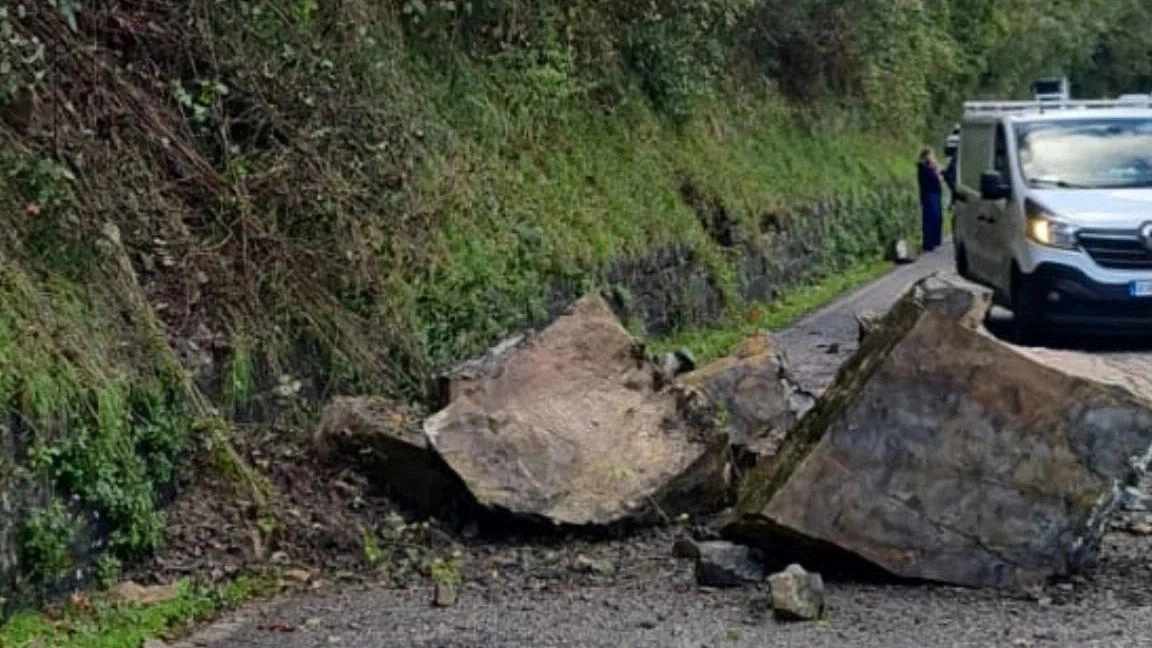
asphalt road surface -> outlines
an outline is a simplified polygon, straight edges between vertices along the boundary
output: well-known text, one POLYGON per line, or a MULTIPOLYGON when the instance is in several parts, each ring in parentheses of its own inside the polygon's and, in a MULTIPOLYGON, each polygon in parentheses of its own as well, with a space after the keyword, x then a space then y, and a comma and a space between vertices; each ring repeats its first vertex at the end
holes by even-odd
POLYGON ((913 283, 932 273, 951 270, 953 266, 952 248, 949 243, 909 264, 898 266, 890 273, 836 300, 802 319, 789 328, 774 335, 777 346, 785 355, 790 369, 802 387, 813 393, 820 393, 831 382, 840 366, 857 348, 857 315, 869 313, 883 315, 913 283))

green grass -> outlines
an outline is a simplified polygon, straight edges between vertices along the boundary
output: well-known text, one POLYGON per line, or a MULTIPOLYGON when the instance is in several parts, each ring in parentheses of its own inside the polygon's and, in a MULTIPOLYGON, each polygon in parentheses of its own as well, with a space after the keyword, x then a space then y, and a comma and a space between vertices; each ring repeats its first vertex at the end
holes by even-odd
POLYGON ((842 295, 885 274, 893 268, 888 261, 878 260, 863 261, 814 283, 794 287, 788 290, 777 300, 768 304, 748 304, 740 315, 720 322, 715 326, 683 331, 663 339, 652 341, 650 345, 654 352, 661 353, 684 347, 691 349, 700 364, 725 356, 740 342, 759 331, 766 330, 771 331, 783 329, 842 295))
MULTIPOLYGON (((401 310, 412 317, 408 330, 417 331, 419 354, 427 366, 442 367, 479 352, 546 310, 549 284, 568 278, 586 279, 616 259, 641 257, 666 246, 681 246, 697 254, 732 302, 736 301, 733 260, 711 241, 694 210, 681 198, 681 183, 690 182, 704 203, 722 205, 728 217, 751 233, 765 214, 787 214, 795 207, 834 196, 855 198, 865 208, 874 203, 878 188, 898 185, 906 147, 883 134, 819 128, 773 97, 737 95, 730 104, 703 102, 697 110, 701 118, 673 129, 635 97, 611 120, 591 114, 580 104, 553 109, 554 129, 543 135, 533 132, 546 118, 498 108, 518 89, 476 79, 462 91, 474 104, 492 106, 492 111, 456 114, 444 107, 444 129, 450 133, 507 133, 506 139, 477 138, 461 145, 452 157, 435 157, 415 184, 442 187, 426 210, 447 212, 451 225, 433 233, 424 266, 398 266, 401 275, 389 282, 411 297, 401 310), (508 149, 518 137, 543 138, 521 149, 508 149)), ((486 70, 469 67, 464 76, 485 80, 486 70)), ((864 208, 847 213, 846 217, 866 222, 864 208)), ((859 254, 858 250, 836 250, 847 257, 859 254)), ((462 103, 456 92, 449 97, 453 106, 462 103)), ((843 224, 851 232, 861 228, 853 222, 843 224)))
POLYGON ((17 614, 0 627, 0 648, 136 648, 146 640, 172 636, 194 625, 210 619, 226 609, 272 590, 271 584, 256 579, 242 578, 224 585, 204 586, 185 579, 178 584, 179 595, 174 600, 147 606, 128 604, 115 605, 103 600, 94 600, 82 609, 72 605, 65 606, 57 615, 30 611, 17 614))

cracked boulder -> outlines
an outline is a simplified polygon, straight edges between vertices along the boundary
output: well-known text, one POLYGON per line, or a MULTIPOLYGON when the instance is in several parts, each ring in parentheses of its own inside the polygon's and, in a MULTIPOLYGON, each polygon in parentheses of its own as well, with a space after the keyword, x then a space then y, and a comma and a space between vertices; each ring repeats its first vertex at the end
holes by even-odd
POLYGON ((674 387, 661 389, 652 377, 657 370, 646 357, 642 345, 632 338, 601 297, 586 296, 544 330, 501 345, 450 381, 447 407, 424 421, 424 432, 431 445, 482 506, 560 525, 605 525, 623 522, 649 522, 686 513, 717 509, 730 495, 726 436, 698 421, 693 396, 674 387))
POLYGON ((914 286, 877 325, 814 408, 799 424, 775 456, 760 463, 743 487, 737 509, 723 531, 727 537, 746 543, 855 556, 898 576, 972 586, 1023 588, 1089 567, 1125 484, 1147 465, 1152 436, 1152 393, 1141 369, 1070 352, 1024 350, 999 341, 981 327, 991 301, 987 291, 947 275, 931 277, 914 286))
POLYGON ((814 403, 813 397, 798 387, 787 371, 783 358, 772 346, 767 335, 759 334, 747 339, 735 348, 729 356, 711 363, 678 379, 681 385, 701 393, 708 402, 717 421, 727 429, 731 444, 742 455, 752 458, 772 455, 788 432, 814 403))
POLYGON ((314 439, 322 458, 331 462, 347 462, 356 465, 393 497, 423 512, 432 513, 456 500, 462 493, 459 483, 428 446, 421 430, 422 413, 408 406, 378 397, 336 397, 325 407, 314 439))

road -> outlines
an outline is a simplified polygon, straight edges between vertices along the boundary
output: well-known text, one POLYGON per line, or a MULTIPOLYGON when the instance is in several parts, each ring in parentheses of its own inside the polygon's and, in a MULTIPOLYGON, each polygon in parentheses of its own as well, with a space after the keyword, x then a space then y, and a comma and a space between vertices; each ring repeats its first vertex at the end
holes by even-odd
MULTIPOLYGON (((823 623, 781 624, 760 614, 764 592, 754 590, 702 591, 694 585, 690 564, 672 558, 669 549, 677 530, 664 528, 617 540, 459 545, 465 582, 455 607, 433 608, 430 588, 397 589, 385 584, 327 585, 310 592, 250 605, 181 644, 179 648, 307 648, 326 646, 357 648, 409 648, 686 647, 744 646, 897 648, 948 647, 1130 647, 1152 645, 1152 538, 1118 530, 1108 535, 1099 567, 1088 577, 1056 585, 1027 597, 930 585, 844 582, 828 584, 828 619, 823 623), (579 555, 607 565, 603 573, 585 573, 573 568, 579 555)), ((857 343, 854 314, 866 311, 882 312, 916 279, 950 265, 950 251, 944 248, 829 305, 776 336, 806 388, 820 390, 857 343)), ((1105 350, 1109 361, 1147 361, 1148 353, 1105 350)))
POLYGON ((921 257, 914 263, 898 266, 891 272, 849 294, 843 296, 805 317, 789 328, 774 335, 777 346, 787 359, 789 367, 800 385, 812 393, 820 393, 834 378, 839 367, 858 348, 856 315, 867 313, 884 314, 912 284, 931 273, 950 270, 953 263, 951 244, 947 244, 921 257))

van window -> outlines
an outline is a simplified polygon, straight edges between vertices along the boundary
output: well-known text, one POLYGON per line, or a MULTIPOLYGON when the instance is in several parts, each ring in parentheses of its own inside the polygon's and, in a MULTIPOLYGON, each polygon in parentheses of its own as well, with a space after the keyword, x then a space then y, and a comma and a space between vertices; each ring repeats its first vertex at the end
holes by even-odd
POLYGON ((1019 165, 1024 178, 1031 186, 1051 188, 1152 188, 1152 118, 1109 118, 1025 122, 1016 126, 1019 165))
POLYGON ((975 190, 980 186, 980 176, 989 169, 992 159, 992 145, 993 127, 988 124, 965 124, 962 128, 959 161, 959 179, 962 186, 975 190))

